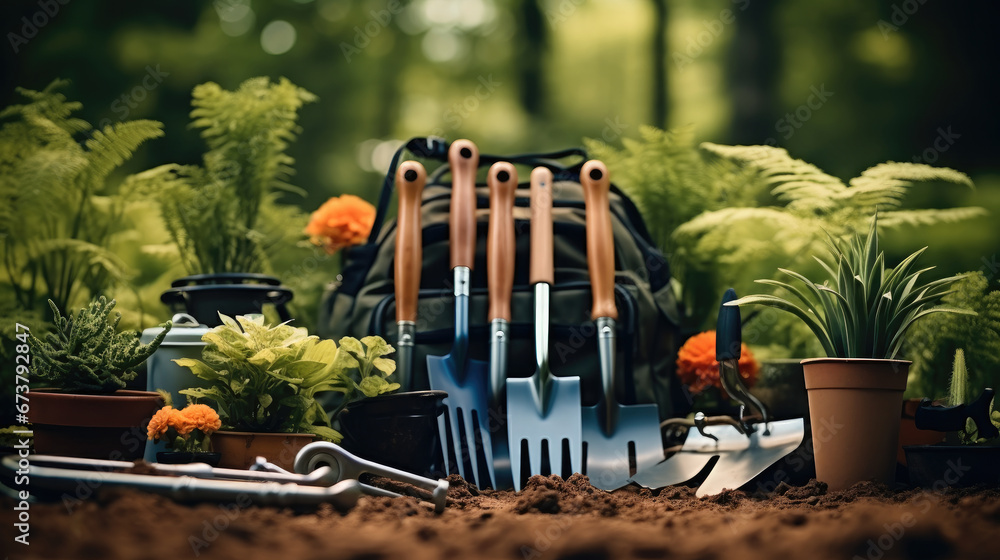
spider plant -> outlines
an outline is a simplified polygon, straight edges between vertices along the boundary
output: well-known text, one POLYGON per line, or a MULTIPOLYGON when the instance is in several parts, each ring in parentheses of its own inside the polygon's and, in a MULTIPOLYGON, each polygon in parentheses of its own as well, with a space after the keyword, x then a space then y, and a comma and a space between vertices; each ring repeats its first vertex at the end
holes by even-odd
POLYGON ((791 313, 801 319, 816 334, 828 357, 894 359, 903 344, 903 335, 918 320, 932 313, 954 313, 975 315, 975 311, 939 305, 943 297, 949 294, 951 285, 967 275, 959 275, 919 284, 920 276, 934 267, 915 269, 915 262, 927 247, 913 253, 892 269, 886 269, 884 255, 879 249, 876 215, 866 236, 855 235, 848 243, 839 243, 830 237, 830 248, 835 261, 831 264, 814 256, 831 278, 818 284, 795 271, 779 268, 780 272, 795 281, 799 285, 772 279, 755 280, 758 283, 778 287, 791 294, 792 300, 776 295, 752 295, 741 298, 726 305, 762 305, 791 313))

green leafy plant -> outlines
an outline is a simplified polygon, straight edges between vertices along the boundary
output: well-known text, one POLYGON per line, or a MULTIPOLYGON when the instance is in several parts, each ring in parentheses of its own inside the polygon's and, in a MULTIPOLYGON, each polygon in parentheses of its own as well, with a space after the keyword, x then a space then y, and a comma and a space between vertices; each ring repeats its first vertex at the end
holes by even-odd
MULTIPOLYGON (((961 348, 955 351, 949 393, 949 405, 970 404, 979 395, 971 395, 969 373, 966 363, 964 352, 961 348)), ((962 444, 977 444, 988 443, 990 439, 979 437, 978 428, 970 417, 966 422, 965 429, 959 433, 959 438, 962 444)), ((994 405, 991 400, 990 407, 990 421, 1000 429, 1000 411, 994 410, 994 405)))
POLYGON ((137 333, 133 331, 117 332, 117 326, 121 318, 120 313, 110 314, 117 303, 102 296, 72 316, 63 317, 53 300, 49 301, 54 317, 54 331, 40 339, 35 337, 29 339, 33 360, 32 381, 35 386, 56 388, 68 393, 111 393, 123 388, 137 376, 136 368, 155 352, 172 325, 168 322, 162 325, 163 330, 149 344, 141 344, 137 333))
POLYGON ((140 120, 111 124, 99 129, 72 115, 81 109, 80 103, 70 101, 58 91, 69 83, 57 79, 41 91, 19 88, 18 93, 27 99, 28 103, 10 106, 0 111, 3 126, 0 130, 0 243, 2 247, 3 301, 11 311, 46 310, 44 302, 50 298, 58 309, 67 309, 84 298, 89 299, 132 276, 129 268, 108 246, 113 238, 127 228, 126 197, 113 190, 107 178, 146 141, 162 136, 162 123, 140 120))
MULTIPOLYGON (((192 126, 199 129, 209 149, 204 155, 202 165, 164 165, 133 176, 127 181, 127 186, 151 197, 157 202, 171 239, 188 273, 263 272, 267 266, 266 250, 285 234, 289 216, 275 200, 281 191, 301 192, 287 182, 294 171, 294 161, 285 151, 298 132, 298 110, 305 104, 316 100, 314 95, 283 78, 275 84, 266 78, 253 78, 242 83, 236 91, 228 91, 211 82, 196 86, 193 91, 192 126), (266 220, 267 215, 282 218, 277 223, 266 220)), ((299 237, 307 219, 301 212, 293 212, 299 237)))
POLYGON ((977 311, 977 315, 938 314, 921 321, 907 333, 903 351, 913 361, 907 386, 907 396, 919 398, 926 397, 932 398, 943 397, 948 393, 948 375, 952 368, 951 359, 958 349, 963 349, 964 360, 968 367, 971 385, 975 387, 991 387, 1000 388, 1000 290, 990 290, 990 283, 982 271, 969 273, 954 285, 951 292, 942 299, 946 305, 977 311))
POLYGON ((174 360, 177 364, 190 369, 193 374, 209 383, 209 387, 185 389, 180 392, 196 400, 208 399, 213 402, 226 429, 246 432, 311 433, 323 439, 338 442, 342 439, 341 434, 333 430, 326 412, 316 398, 317 393, 328 391, 347 392, 334 364, 339 352, 333 340, 321 340, 316 336, 310 336, 305 328, 297 328, 284 323, 273 326, 266 326, 262 315, 238 316, 234 319, 220 314, 223 324, 211 330, 201 338, 206 343, 201 360, 186 358, 174 360))
POLYGON ((340 346, 333 368, 340 373, 345 390, 344 398, 334 416, 347 405, 355 401, 373 397, 400 389, 400 384, 386 380, 396 369, 395 361, 384 356, 392 354, 396 350, 379 336, 369 336, 358 340, 352 337, 341 337, 340 346))
MULTIPOLYGON (((638 139, 623 139, 622 150, 594 140, 584 141, 592 155, 606 162, 616 183, 635 199, 660 247, 668 254, 690 330, 705 330, 713 322, 721 293, 729 286, 741 293, 750 290, 753 279, 767 275, 779 263, 800 268, 804 272, 822 272, 806 257, 823 250, 828 232, 839 239, 863 230, 877 206, 882 228, 927 226, 962 221, 986 215, 983 208, 903 209, 902 204, 913 185, 937 183, 972 188, 973 184, 967 175, 954 170, 913 163, 882 163, 845 182, 806 162, 791 157, 784 149, 768 146, 733 146, 705 143, 696 146, 690 129, 667 131, 642 126, 638 139)), ((768 325, 768 337, 795 330, 768 325)), ((782 346, 789 347, 789 340, 781 340, 782 346)))
POLYGON ((781 267, 779 271, 795 280, 804 290, 784 281, 765 279, 756 282, 786 290, 800 306, 786 298, 774 295, 756 295, 746 296, 726 305, 763 305, 791 313, 803 321, 817 337, 829 357, 894 359, 903 345, 905 332, 921 318, 934 313, 976 314, 969 310, 939 305, 951 285, 963 277, 959 275, 919 284, 919 276, 934 267, 914 270, 915 261, 926 248, 913 253, 892 269, 887 269, 879 247, 876 215, 866 236, 855 235, 849 244, 839 244, 831 238, 830 245, 834 260, 831 264, 815 258, 831 278, 827 282, 817 283, 796 272, 781 267))

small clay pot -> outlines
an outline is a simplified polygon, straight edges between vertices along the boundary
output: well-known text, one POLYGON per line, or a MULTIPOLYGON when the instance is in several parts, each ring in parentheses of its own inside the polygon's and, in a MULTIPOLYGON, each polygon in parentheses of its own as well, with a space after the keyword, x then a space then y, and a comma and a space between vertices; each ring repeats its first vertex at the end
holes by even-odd
POLYGON ((173 464, 206 463, 213 467, 218 467, 222 456, 220 452, 198 452, 176 451, 162 451, 156 453, 157 463, 173 464))
POLYGON ((904 448, 906 454, 911 485, 937 491, 947 486, 956 487, 967 487, 980 484, 996 486, 1000 483, 1000 471, 997 467, 1000 462, 1000 446, 966 445, 912 445, 904 448))
POLYGON ((30 406, 28 414, 33 429, 35 453, 86 458, 131 461, 141 458, 145 449, 147 437, 146 433, 149 420, 164 403, 158 392, 121 390, 108 394, 81 394, 63 393, 50 389, 37 389, 28 392, 30 406))
POLYGON ((443 400, 448 394, 443 391, 416 391, 383 395, 354 402, 347 406, 339 417, 341 428, 345 436, 343 443, 344 448, 360 457, 409 472, 422 475, 431 472, 439 452, 438 416, 445 410, 443 400))
POLYGON ((256 457, 263 456, 270 462, 288 471, 292 471, 297 453, 308 444, 315 440, 315 436, 311 434, 285 433, 263 433, 219 431, 211 435, 212 448, 222 456, 218 466, 226 468, 247 469, 256 462, 256 457))
POLYGON ((814 447, 817 479, 827 483, 830 491, 845 489, 860 481, 873 480, 891 485, 895 480, 896 456, 900 424, 900 409, 906 385, 909 361, 847 358, 821 358, 802 361, 809 404, 810 420, 814 447))

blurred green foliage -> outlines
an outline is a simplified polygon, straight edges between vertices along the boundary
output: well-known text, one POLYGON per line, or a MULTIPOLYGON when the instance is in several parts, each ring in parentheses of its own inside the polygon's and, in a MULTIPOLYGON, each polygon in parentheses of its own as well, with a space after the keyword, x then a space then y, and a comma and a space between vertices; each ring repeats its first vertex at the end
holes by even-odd
MULTIPOLYGON (((301 110, 302 133, 287 153, 297 161, 296 184, 306 191, 304 198, 284 197, 302 211, 297 215, 263 212, 292 246, 301 238, 302 217, 331 196, 352 192, 373 201, 392 152, 406 137, 431 134, 474 139, 487 154, 546 151, 579 144, 585 136, 612 146, 649 124, 668 130, 688 126, 686 143, 773 144, 837 177, 856 177, 873 161, 906 161, 960 169, 972 177, 978 189, 915 189, 900 209, 979 207, 1000 213, 1000 175, 993 160, 1000 146, 1000 113, 993 108, 999 77, 994 68, 1000 46, 993 38, 1000 5, 994 2, 939 2, 799 0, 224 0, 201 2, 98 0, 60 4, 52 14, 32 0, 0 3, 0 20, 7 44, 0 51, 0 108, 20 102, 14 86, 40 89, 57 77, 69 79, 67 97, 84 103, 80 116, 100 129, 134 119, 162 121, 166 135, 144 146, 107 182, 112 191, 123 176, 172 162, 187 166, 201 163, 203 147, 187 129, 190 95, 196 85, 213 81, 230 91, 252 76, 284 77, 320 98, 301 110)), ((150 326, 168 317, 157 296, 185 269, 156 246, 170 238, 154 206, 131 200, 123 210, 133 225, 110 239, 108 248, 134 272, 128 289, 114 291, 129 326, 150 326)), ((979 218, 959 224, 885 232, 886 259, 894 261, 927 244, 926 258, 943 275, 980 267, 995 288, 1000 220, 979 218)), ((339 259, 303 249, 269 254, 272 271, 295 290, 294 311, 299 325, 312 326, 320 290, 337 276, 339 259)), ((723 183, 725 197, 755 199, 768 193, 738 192, 723 183)), ((677 219, 692 217, 681 207, 677 219)))

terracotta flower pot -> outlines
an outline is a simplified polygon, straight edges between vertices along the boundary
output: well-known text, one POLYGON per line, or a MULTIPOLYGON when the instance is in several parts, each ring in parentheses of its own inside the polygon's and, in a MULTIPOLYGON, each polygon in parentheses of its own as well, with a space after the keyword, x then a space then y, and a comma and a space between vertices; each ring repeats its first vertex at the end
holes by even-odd
POLYGON ((224 468, 247 469, 253 464, 258 456, 263 456, 270 462, 286 470, 293 471, 295 458, 299 450, 316 439, 313 434, 286 433, 263 433, 219 431, 211 435, 212 449, 222 455, 219 466, 224 468))
POLYGON ((869 359, 819 358, 802 361, 808 399, 815 458, 817 479, 827 483, 831 491, 845 489, 860 481, 873 480, 889 484, 894 483, 901 408, 910 361, 869 359))
POLYGON ((34 432, 34 449, 37 454, 43 454, 129 461, 141 458, 146 444, 146 430, 149 420, 163 404, 162 398, 156 392, 123 390, 110 394, 80 394, 62 393, 48 389, 30 390, 28 394, 30 406, 28 415, 34 432))

